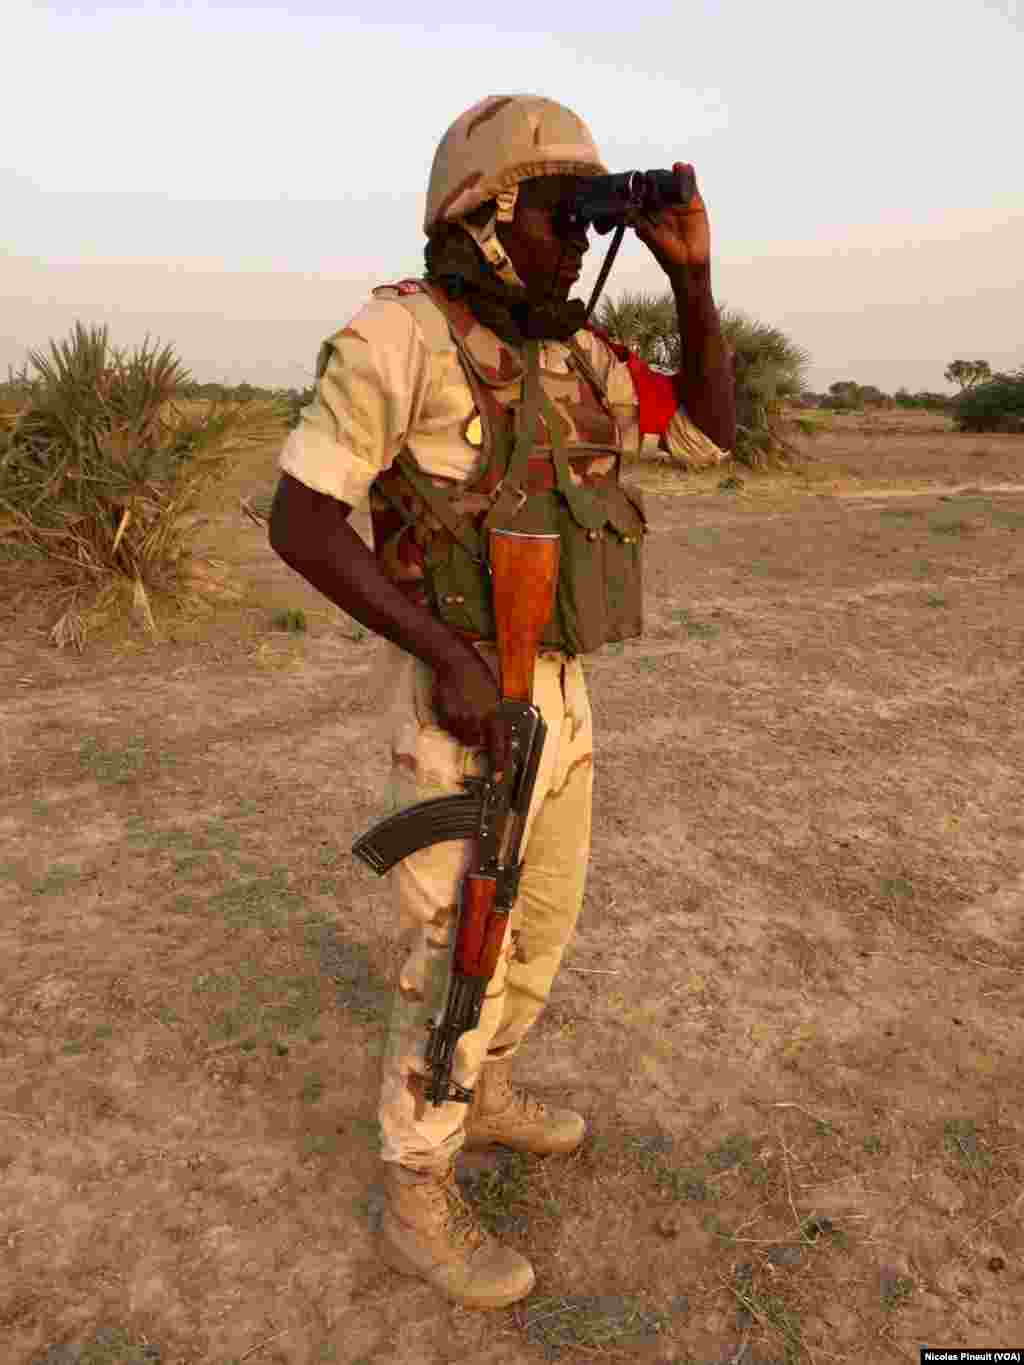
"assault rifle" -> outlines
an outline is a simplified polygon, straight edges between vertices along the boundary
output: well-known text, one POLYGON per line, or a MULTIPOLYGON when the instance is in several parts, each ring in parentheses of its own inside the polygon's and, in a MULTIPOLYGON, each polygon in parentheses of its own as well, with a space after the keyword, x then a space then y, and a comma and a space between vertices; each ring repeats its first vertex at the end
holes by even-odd
POLYGON ((468 794, 422 801, 376 824, 356 841, 351 851, 380 876, 419 849, 453 839, 476 838, 475 854, 462 886, 458 923, 452 934, 446 1003, 440 1022, 430 1019, 426 1060, 430 1075, 426 1096, 436 1107, 448 1101, 470 1103, 473 1092, 451 1080, 454 1052, 461 1035, 477 1027, 486 989, 497 965, 521 876, 520 849, 547 729, 539 709, 532 704, 533 677, 540 638, 553 610, 561 540, 556 534, 530 534, 490 530, 490 560, 502 699, 498 708, 509 734, 509 753, 502 774, 464 779, 468 794))

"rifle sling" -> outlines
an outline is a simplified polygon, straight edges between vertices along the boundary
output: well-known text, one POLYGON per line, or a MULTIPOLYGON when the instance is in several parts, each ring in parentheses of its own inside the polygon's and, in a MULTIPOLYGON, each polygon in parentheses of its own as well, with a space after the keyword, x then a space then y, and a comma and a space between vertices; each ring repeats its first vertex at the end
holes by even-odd
POLYGON ((590 491, 573 483, 560 424, 562 420, 550 399, 541 390, 540 403, 551 438, 552 459, 558 488, 568 504, 576 521, 582 526, 595 529, 595 523, 603 525, 605 518, 603 511, 596 514, 593 496, 590 491))
POLYGON ((497 497, 483 522, 485 532, 507 520, 519 509, 525 497, 523 487, 527 474, 529 458, 535 443, 540 402, 543 398, 539 380, 539 344, 535 339, 524 343, 524 370, 519 432, 505 475, 502 479, 497 497))

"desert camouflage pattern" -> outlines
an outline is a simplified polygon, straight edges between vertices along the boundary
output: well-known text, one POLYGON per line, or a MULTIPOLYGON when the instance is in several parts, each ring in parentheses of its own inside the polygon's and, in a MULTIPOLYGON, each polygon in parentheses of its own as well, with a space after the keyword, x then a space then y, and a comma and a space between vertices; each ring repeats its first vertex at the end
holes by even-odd
MULTIPOLYGON (((442 496, 455 495, 454 513, 481 525, 503 471, 491 443, 517 430, 524 367, 519 353, 478 322, 465 305, 431 293, 422 281, 409 280, 375 289, 373 301, 320 348, 317 395, 281 451, 280 467, 307 485, 357 507, 370 498, 375 549, 387 574, 412 600, 427 605, 469 640, 493 636, 493 629, 480 619, 481 588, 457 568, 431 598, 424 565, 433 550, 444 552, 452 533, 405 475, 399 456, 407 453, 418 475, 442 496)), ((569 343, 545 342, 541 351, 541 388, 551 402, 568 456, 572 519, 589 529, 562 544, 584 572, 560 575, 558 607, 543 642, 585 653, 605 642, 633 637, 641 631, 640 542, 645 529, 640 494, 618 484, 618 455, 640 449, 640 407, 630 369, 601 338, 583 329, 569 343), (606 513, 593 519, 595 494, 606 513), (591 591, 586 585, 595 570, 600 580, 591 591)), ((716 463, 727 456, 696 429, 679 407, 663 432, 663 444, 689 466, 716 463)), ((525 481, 528 495, 552 488, 555 477, 544 417, 525 481)))
POLYGON ((446 131, 436 151, 429 180, 424 225, 427 235, 438 222, 457 220, 526 179, 547 175, 597 175, 608 174, 587 125, 573 111, 547 98, 532 95, 490 96, 463 113, 446 131))
MULTIPOLYGON (((517 433, 524 366, 519 354, 478 321, 466 304, 433 293, 447 319, 449 339, 454 338, 463 353, 463 373, 476 400, 472 414, 461 426, 464 441, 479 450, 478 477, 462 481, 430 474, 426 482, 447 494, 451 511, 470 520, 479 533, 505 471, 503 461, 494 459, 494 446, 501 437, 506 460, 517 433)), ((639 436, 635 401, 612 406, 605 397, 606 385, 581 346, 571 343, 558 354, 544 356, 540 386, 550 400, 568 458, 569 477, 574 487, 598 490, 617 484, 623 426, 629 430, 634 449, 639 436)), ((435 542, 450 543, 451 533, 410 485, 400 468, 394 467, 379 475, 369 492, 375 547, 386 573, 414 602, 430 606, 423 567, 435 542)), ((548 418, 541 412, 522 490, 528 495, 546 492, 557 486, 548 418)), ((378 290, 374 294, 408 299, 417 282, 409 281, 395 288, 400 291, 378 290)), ((643 533, 642 517, 628 516, 626 535, 638 539, 643 533)))
MULTIPOLYGON (((417 281, 380 287, 350 322, 322 343, 318 359, 316 395, 285 442, 279 460, 281 469, 312 488, 358 508, 366 504, 373 481, 407 447, 422 472, 450 483, 463 483, 481 476, 488 456, 477 441, 479 410, 445 317, 417 281)), ((600 338, 583 329, 573 338, 604 386, 606 404, 617 424, 621 451, 634 454, 640 447, 639 403, 629 369, 600 338)), ((687 468, 700 468, 719 463, 728 456, 695 427, 680 406, 663 432, 663 446, 687 468)), ((572 375, 567 344, 550 340, 541 347, 541 375, 543 387, 572 375)), ((489 332, 479 338, 481 363, 500 374, 518 373, 518 360, 489 332)), ((508 390, 514 402, 515 384, 510 381, 508 390)), ((498 390, 496 400, 509 397, 498 390)))
MULTIPOLYGON (((454 1055, 453 1080, 471 1089, 486 1061, 512 1057, 543 1010, 582 907, 590 845, 593 774, 593 744, 591 712, 581 662, 554 651, 544 651, 536 664, 533 698, 549 727, 525 830, 522 880, 497 967, 487 991, 477 1029, 463 1035, 454 1055)), ((472 852, 471 841, 453 841, 422 850, 397 866, 391 875, 400 932, 395 966, 397 981, 382 1064, 378 1117, 382 1159, 422 1170, 442 1170, 463 1145, 467 1106, 454 1102, 435 1107, 425 1099, 427 1021, 443 1011, 451 939, 461 886, 472 852)), ((460 793, 462 777, 484 772, 480 751, 466 748, 439 727, 431 702, 431 671, 413 657, 388 649, 397 669, 392 747, 392 804, 395 809, 432 797, 460 793)), ((476 646, 497 674, 496 651, 489 644, 476 646)))

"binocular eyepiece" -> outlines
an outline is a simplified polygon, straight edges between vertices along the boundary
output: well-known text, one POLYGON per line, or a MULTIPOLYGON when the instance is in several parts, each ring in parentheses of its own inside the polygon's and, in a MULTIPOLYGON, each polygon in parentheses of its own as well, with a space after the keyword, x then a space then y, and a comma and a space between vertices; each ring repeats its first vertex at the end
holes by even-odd
POLYGON ((562 205, 558 215, 558 227, 563 233, 591 226, 602 235, 631 220, 634 215, 651 213, 669 205, 686 205, 695 193, 694 172, 689 169, 680 173, 665 169, 655 169, 645 172, 631 171, 583 179, 573 199, 562 205))

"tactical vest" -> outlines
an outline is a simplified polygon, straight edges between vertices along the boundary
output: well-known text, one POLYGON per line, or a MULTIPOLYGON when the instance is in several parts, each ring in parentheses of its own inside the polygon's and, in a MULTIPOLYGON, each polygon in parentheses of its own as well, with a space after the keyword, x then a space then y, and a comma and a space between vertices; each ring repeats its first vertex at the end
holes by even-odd
POLYGON ((557 533, 562 541, 555 609, 541 644, 576 656, 642 633, 642 541, 647 529, 641 491, 620 482, 621 445, 619 429, 598 374, 574 338, 569 343, 570 373, 540 375, 538 341, 525 343, 522 358, 479 324, 465 303, 420 280, 386 288, 387 298, 425 292, 439 309, 436 332, 425 328, 427 345, 442 349, 452 339, 477 409, 466 435, 480 438, 479 472, 464 481, 425 474, 407 446, 370 487, 370 504, 374 549, 386 574, 405 593, 470 641, 496 639, 487 553, 489 529, 557 533))

